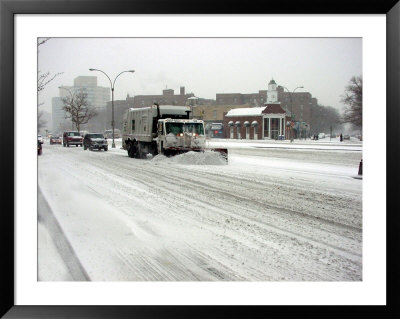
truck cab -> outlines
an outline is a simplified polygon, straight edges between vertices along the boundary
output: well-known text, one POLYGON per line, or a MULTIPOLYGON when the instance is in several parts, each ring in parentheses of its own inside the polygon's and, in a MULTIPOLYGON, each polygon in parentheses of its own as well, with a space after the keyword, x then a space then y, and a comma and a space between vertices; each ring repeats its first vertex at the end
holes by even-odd
POLYGON ((206 139, 204 132, 204 122, 201 120, 191 119, 193 120, 183 119, 174 119, 169 118, 158 120, 157 131, 157 139, 156 137, 158 153, 168 155, 173 155, 179 153, 186 152, 191 150, 196 151, 204 148, 206 139))

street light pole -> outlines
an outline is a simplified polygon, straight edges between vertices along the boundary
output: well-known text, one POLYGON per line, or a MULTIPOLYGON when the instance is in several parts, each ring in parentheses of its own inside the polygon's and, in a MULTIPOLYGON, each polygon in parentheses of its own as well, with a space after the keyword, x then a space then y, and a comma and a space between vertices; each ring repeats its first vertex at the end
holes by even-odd
MULTIPOLYGON (((293 122, 293 104, 292 95, 296 90, 300 88, 305 88, 302 86, 297 87, 292 91, 291 91, 285 87, 283 85, 282 87, 288 91, 290 99, 291 105, 291 122, 293 122)), ((292 134, 292 130, 290 131, 291 133, 291 140, 293 140, 292 134)))
POLYGON ((97 69, 90 68, 89 71, 98 71, 102 73, 107 77, 110 82, 110 86, 112 95, 112 119, 111 123, 112 127, 112 148, 115 148, 114 133, 115 126, 114 119, 114 92, 115 82, 118 77, 123 73, 130 72, 130 73, 134 73, 136 71, 132 70, 129 70, 120 72, 115 78, 113 82, 112 82, 110 78, 104 71, 97 69))

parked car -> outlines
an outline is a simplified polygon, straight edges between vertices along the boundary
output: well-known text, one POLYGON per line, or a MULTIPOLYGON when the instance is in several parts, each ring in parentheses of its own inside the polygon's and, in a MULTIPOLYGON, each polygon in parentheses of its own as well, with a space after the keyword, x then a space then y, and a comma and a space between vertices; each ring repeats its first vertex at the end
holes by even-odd
POLYGON ((97 149, 99 150, 104 149, 104 151, 108 151, 108 145, 107 140, 102 133, 89 133, 87 134, 86 134, 83 140, 83 146, 84 150, 88 149, 92 151, 92 150, 97 149))
POLYGON ((69 147, 71 145, 75 145, 76 147, 81 146, 82 146, 83 139, 78 131, 67 131, 63 133, 63 144, 64 148, 65 146, 69 147))
POLYGON ((38 142, 39 140, 42 144, 44 142, 43 137, 40 135, 38 135, 38 142))
POLYGON ((61 144, 61 137, 59 136, 51 136, 50 139, 50 145, 57 144, 61 144))
POLYGON ((37 154, 40 155, 42 154, 42 144, 43 144, 38 138, 37 145, 37 154))
POLYGON ((350 135, 346 134, 344 135, 343 136, 343 140, 346 140, 344 139, 349 140, 350 140, 350 135))

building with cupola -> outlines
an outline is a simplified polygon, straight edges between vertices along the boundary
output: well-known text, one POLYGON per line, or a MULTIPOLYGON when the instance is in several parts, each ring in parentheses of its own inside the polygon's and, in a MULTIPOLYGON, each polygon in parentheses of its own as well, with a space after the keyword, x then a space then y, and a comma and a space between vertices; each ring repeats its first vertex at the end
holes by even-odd
POLYGON ((274 103, 278 102, 278 96, 277 85, 276 83, 273 79, 269 82, 268 86, 267 95, 267 99, 266 103, 274 103))

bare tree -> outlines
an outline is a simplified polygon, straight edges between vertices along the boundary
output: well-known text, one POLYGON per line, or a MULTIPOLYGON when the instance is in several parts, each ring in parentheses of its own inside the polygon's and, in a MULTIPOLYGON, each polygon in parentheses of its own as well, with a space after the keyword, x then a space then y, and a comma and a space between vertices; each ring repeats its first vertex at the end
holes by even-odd
MULTIPOLYGON (((62 74, 64 72, 57 73, 53 75, 50 74, 50 72, 42 73, 39 69, 37 72, 37 90, 38 94, 45 89, 46 85, 50 83, 52 81, 58 76, 62 74)), ((43 102, 39 103, 39 97, 38 100, 38 105, 37 103, 38 111, 38 132, 46 123, 46 122, 43 118, 43 112, 39 111, 39 107, 44 104, 43 102)), ((45 43, 51 39, 49 38, 42 38, 38 40, 37 44, 38 50, 38 55, 39 53, 39 46, 43 45, 45 43)))
POLYGON ((46 85, 56 78, 57 76, 62 74, 64 72, 57 73, 51 77, 50 72, 45 73, 41 73, 41 72, 42 71, 38 70, 37 89, 38 93, 39 92, 45 89, 46 85))
POLYGON ((362 87, 363 85, 362 76, 353 76, 350 80, 348 85, 346 86, 344 94, 341 101, 347 106, 344 111, 342 118, 342 123, 350 123, 356 127, 362 130, 362 87))
MULTIPOLYGON (((40 70, 38 70, 38 92, 43 90, 47 84, 53 80, 54 78, 63 73, 64 72, 60 72, 52 76, 51 77, 50 72, 44 73, 42 74, 40 70)), ((44 44, 52 38, 40 38, 42 39, 38 39, 37 45, 38 51, 39 54, 39 47, 44 44)))
POLYGON ((326 133, 330 131, 330 127, 332 127, 336 130, 341 130, 342 126, 340 114, 338 110, 330 106, 326 106, 320 104, 313 106, 312 105, 311 109, 310 130, 311 134, 326 133))
POLYGON ((87 100, 87 94, 81 91, 82 92, 72 94, 68 97, 62 98, 63 105, 62 109, 66 112, 66 119, 70 119, 74 123, 77 130, 80 131, 80 126, 83 124, 88 124, 89 120, 96 116, 98 113, 94 107, 90 106, 87 100))

